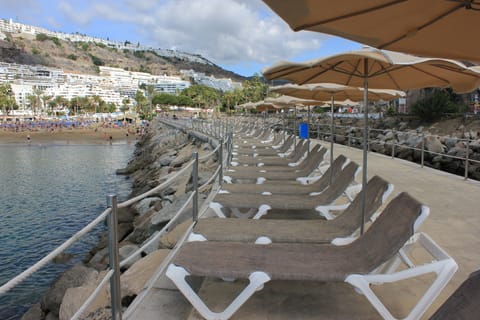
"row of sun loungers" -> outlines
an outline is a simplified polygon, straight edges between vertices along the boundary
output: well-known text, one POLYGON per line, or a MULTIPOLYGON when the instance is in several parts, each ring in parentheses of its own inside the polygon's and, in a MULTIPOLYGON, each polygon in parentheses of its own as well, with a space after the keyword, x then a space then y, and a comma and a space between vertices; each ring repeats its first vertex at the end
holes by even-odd
POLYGON ((437 275, 431 285, 405 319, 419 319, 455 273, 457 266, 454 260, 424 233, 417 232, 429 214, 430 209, 404 191, 386 203, 393 190, 393 185, 378 176, 371 177, 366 187, 366 217, 371 223, 362 236, 359 231, 362 201, 355 179, 360 166, 341 155, 323 171, 319 171, 327 151, 318 145, 308 152, 303 141, 297 143, 295 152, 293 138, 281 138, 272 132, 253 129, 236 138, 236 166, 224 173, 226 182, 209 205, 217 217, 199 219, 190 235, 170 264, 166 274, 202 316, 207 319, 228 319, 257 291, 262 289, 264 284, 272 280, 298 280, 348 283, 364 295, 384 319, 395 319, 370 286, 372 285, 398 281, 430 273, 437 275), (241 293, 221 312, 211 311, 187 281, 188 276, 209 277, 227 280, 248 279, 248 283, 241 293), (430 256, 428 263, 417 265, 409 256, 410 249, 422 246, 430 256), (282 218, 281 213, 288 213, 288 219, 282 218), (254 181, 258 183, 238 183, 254 181))

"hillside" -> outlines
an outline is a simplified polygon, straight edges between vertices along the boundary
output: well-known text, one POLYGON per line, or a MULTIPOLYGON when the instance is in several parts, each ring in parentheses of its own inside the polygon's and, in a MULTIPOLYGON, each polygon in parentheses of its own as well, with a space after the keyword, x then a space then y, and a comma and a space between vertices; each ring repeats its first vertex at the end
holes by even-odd
POLYGON ((60 68, 69 73, 96 74, 99 65, 121 68, 125 70, 147 72, 158 75, 180 75, 179 70, 190 69, 220 78, 230 78, 235 81, 242 81, 246 78, 213 64, 201 63, 173 57, 161 56, 153 51, 118 50, 99 43, 94 43, 63 41, 57 38, 45 37, 40 39, 31 35, 23 34, 6 34, 6 40, 0 40, 0 61, 4 62, 33 65, 38 64, 53 67, 60 68))

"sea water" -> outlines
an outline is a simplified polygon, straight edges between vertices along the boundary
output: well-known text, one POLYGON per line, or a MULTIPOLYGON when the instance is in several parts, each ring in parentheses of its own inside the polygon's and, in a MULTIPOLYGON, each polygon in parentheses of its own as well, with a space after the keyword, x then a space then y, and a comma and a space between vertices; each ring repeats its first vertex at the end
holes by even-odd
MULTIPOLYGON (((134 144, 102 145, 8 145, 0 146, 0 286, 42 258, 97 217, 106 207, 106 195, 117 194, 120 201, 125 200, 129 193, 131 186, 129 180, 114 173, 116 169, 125 167, 133 153, 134 144)), ((71 247, 65 251, 74 256, 70 261, 61 264, 51 263, 6 294, 0 296, 0 320, 20 319, 23 313, 33 304, 37 302, 57 277, 69 267, 83 260, 90 249, 96 245, 100 233, 107 228, 101 223, 96 228, 71 247)))

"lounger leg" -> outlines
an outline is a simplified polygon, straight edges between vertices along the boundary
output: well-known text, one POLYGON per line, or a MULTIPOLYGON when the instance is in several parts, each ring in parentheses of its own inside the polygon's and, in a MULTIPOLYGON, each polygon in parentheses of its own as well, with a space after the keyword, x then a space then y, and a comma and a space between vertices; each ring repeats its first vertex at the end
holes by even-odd
POLYGON ((453 260, 444 260, 406 270, 391 274, 367 275, 351 275, 347 277, 345 281, 353 286, 366 296, 372 305, 380 314, 385 319, 396 319, 385 306, 369 286, 372 284, 377 284, 393 282, 415 277, 425 274, 435 272, 437 276, 433 283, 427 290, 408 315, 404 320, 412 320, 419 319, 437 296, 446 285, 458 268, 456 264, 453 260))
POLYGON ((175 284, 185 297, 192 305, 205 319, 212 320, 220 320, 229 319, 253 294, 257 291, 262 289, 265 283, 272 279, 264 272, 257 271, 250 274, 249 279, 249 283, 242 291, 229 305, 224 311, 218 313, 211 311, 186 281, 185 279, 189 274, 184 268, 170 264, 167 270, 166 274, 175 284))

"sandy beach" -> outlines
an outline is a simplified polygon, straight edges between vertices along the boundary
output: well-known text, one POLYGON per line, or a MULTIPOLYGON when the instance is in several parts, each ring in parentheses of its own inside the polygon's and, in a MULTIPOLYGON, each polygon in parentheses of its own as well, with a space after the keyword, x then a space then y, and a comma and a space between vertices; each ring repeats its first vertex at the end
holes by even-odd
POLYGON ((4 130, 0 130, 0 145, 5 144, 61 144, 110 144, 110 137, 112 137, 112 143, 115 144, 122 142, 126 143, 135 141, 138 137, 132 127, 128 130, 124 128, 99 128, 96 130, 92 128, 79 128, 71 129, 63 128, 52 132, 47 130, 15 132, 4 130), (28 140, 28 136, 30 136, 30 140, 28 140))

